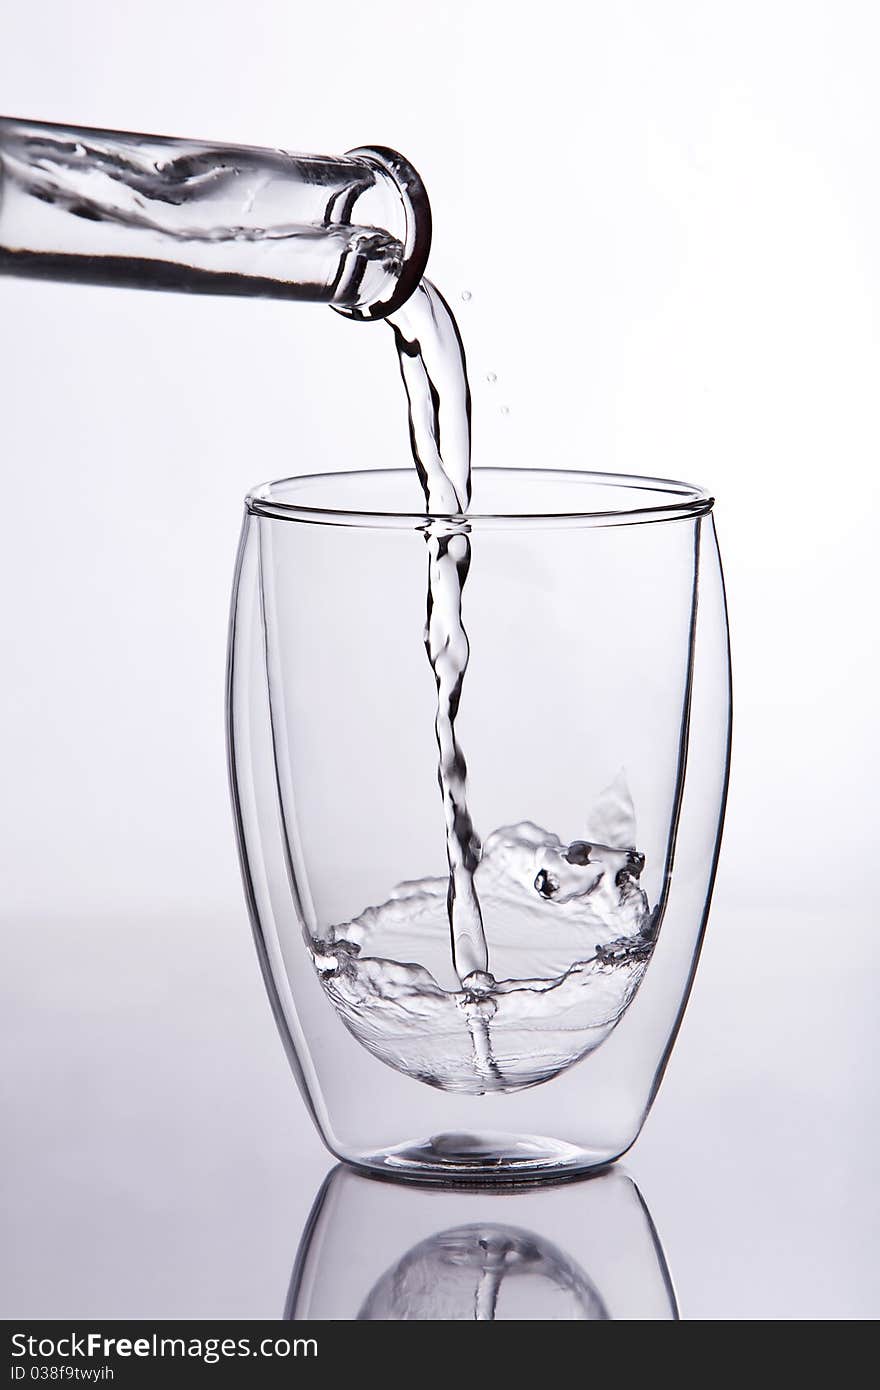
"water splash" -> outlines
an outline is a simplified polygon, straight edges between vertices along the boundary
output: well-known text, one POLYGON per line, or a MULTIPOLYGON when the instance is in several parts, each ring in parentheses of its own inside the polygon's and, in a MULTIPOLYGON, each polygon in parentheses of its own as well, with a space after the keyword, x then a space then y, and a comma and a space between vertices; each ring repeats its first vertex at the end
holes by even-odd
POLYGON ((313 944, 315 964, 325 991, 351 1034, 375 1056, 402 1073, 443 1090, 472 1094, 515 1091, 550 1080, 599 1046, 618 1023, 639 987, 652 951, 657 924, 638 881, 646 861, 636 847, 635 815, 624 773, 602 792, 585 822, 583 838, 567 843, 530 822, 500 828, 482 846, 468 807, 467 764, 455 731, 470 653, 461 604, 473 554, 467 515, 470 499, 470 399, 464 350, 453 314, 437 288, 424 280, 408 304, 390 318, 408 402, 412 454, 425 497, 428 570, 425 643, 437 691, 435 722, 439 783, 445 823, 448 877, 401 884, 385 902, 334 928, 313 944))
MULTIPOLYGON (((487 838, 474 877, 491 946, 492 973, 461 984, 450 970, 445 878, 424 879, 400 885, 385 903, 372 907, 315 943, 315 963, 325 990, 349 1031, 372 1053, 394 1069, 444 1090, 472 1094, 515 1091, 547 1081, 596 1049, 619 1022, 641 982, 654 946, 655 916, 639 883, 645 858, 635 849, 579 840, 567 843, 528 821, 499 829, 487 838)), ((588 819, 597 830, 603 825, 595 812, 588 819)))

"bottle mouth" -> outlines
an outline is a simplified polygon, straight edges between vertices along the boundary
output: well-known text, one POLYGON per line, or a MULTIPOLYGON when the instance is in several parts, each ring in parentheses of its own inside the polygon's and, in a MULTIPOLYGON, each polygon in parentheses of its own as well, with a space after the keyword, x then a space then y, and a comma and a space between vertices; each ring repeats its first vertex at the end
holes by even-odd
POLYGON ((464 515, 427 515, 414 467, 403 469, 372 470, 304 475, 266 483, 253 489, 245 499, 249 513, 274 519, 330 525, 424 530, 428 524, 446 522, 471 531, 485 529, 540 529, 560 527, 600 527, 654 523, 697 517, 711 512, 714 500, 706 491, 677 480, 579 470, 512 468, 474 468, 472 508, 464 515))
POLYGON ((367 146, 348 150, 345 157, 363 160, 377 170, 382 180, 393 185, 400 200, 403 215, 401 265, 397 275, 389 279, 387 294, 367 305, 354 306, 332 305, 335 311, 355 321, 367 322, 384 319, 407 302, 423 277, 431 247, 432 235, 432 216, 428 195, 421 177, 409 162, 396 151, 384 146, 367 146))

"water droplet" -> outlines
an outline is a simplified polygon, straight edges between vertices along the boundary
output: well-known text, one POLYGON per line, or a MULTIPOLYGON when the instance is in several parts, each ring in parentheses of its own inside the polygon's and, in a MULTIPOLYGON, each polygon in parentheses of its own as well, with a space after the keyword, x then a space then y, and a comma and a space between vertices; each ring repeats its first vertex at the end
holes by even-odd
POLYGON ((489 371, 486 376, 486 380, 489 384, 493 384, 497 382, 497 374, 493 371, 489 371))
POLYGON ((463 302, 467 302, 471 300, 473 294, 468 290, 464 290, 461 294, 461 298, 463 302))

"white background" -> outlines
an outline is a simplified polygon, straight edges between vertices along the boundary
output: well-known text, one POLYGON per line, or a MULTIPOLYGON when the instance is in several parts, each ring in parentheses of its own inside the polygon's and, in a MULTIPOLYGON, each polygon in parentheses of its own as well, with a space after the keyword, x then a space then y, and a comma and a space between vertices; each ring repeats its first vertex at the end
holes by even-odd
MULTIPOLYGON (((641 1145, 675 1224, 675 1162, 707 1127, 728 1126, 703 1168, 703 1191, 725 1190, 746 1154, 787 1145, 769 1196, 752 1169, 723 1239, 735 1239, 745 1213, 761 1213, 745 1267, 760 1281, 768 1250, 799 1249, 809 1218, 834 1254, 835 1317, 864 1313, 857 1252, 874 1207, 841 1236, 863 1199, 861 1162, 877 1092, 865 1060, 877 1035, 871 996, 877 761, 876 513, 880 416, 880 181, 878 173, 880 11, 871 3, 494 3, 284 4, 37 0, 4 8, 0 42, 0 102, 10 115, 335 152, 368 142, 398 146, 421 170, 434 204, 433 276, 457 307, 474 377, 476 461, 573 465, 686 478, 713 491, 728 584, 735 669, 735 749, 730 809, 709 942, 691 1013, 658 1112, 693 1126, 692 1138, 652 1147, 653 1118, 641 1145), (817 1218, 812 1198, 831 1186, 839 1203, 817 1218), (727 1091, 713 1090, 713 1056, 727 1091)), ((0 283, 0 408, 3 484, 0 883, 13 939, 54 922, 141 931, 173 921, 201 936, 213 922, 246 933, 227 801, 222 713, 226 613, 242 496, 250 483, 291 473, 404 459, 405 418, 388 330, 351 324, 322 308, 7 282, 0 283)), ((707 1316, 770 1316, 780 1280, 768 1273, 766 1296, 739 1302, 716 1257, 718 1304, 700 1304, 707 1254, 692 1243, 679 1257, 692 1275, 692 1309, 707 1316)), ((827 1296, 812 1267, 779 1315, 795 1316, 827 1296)))

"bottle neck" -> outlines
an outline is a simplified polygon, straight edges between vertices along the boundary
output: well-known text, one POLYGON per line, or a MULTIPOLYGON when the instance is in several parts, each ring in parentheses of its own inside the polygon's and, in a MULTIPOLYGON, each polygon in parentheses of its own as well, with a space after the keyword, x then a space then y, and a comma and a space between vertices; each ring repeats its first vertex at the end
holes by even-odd
POLYGON ((420 280, 431 244, 430 206, 420 178, 404 158, 382 147, 359 149, 337 159, 259 148, 63 126, 0 118, 0 273, 115 286, 291 299, 327 303, 355 319, 382 318, 405 302, 420 280))

